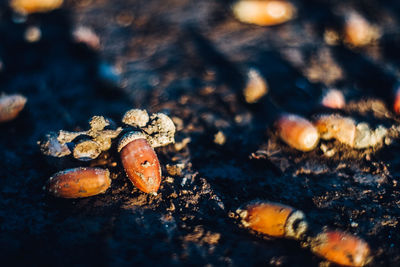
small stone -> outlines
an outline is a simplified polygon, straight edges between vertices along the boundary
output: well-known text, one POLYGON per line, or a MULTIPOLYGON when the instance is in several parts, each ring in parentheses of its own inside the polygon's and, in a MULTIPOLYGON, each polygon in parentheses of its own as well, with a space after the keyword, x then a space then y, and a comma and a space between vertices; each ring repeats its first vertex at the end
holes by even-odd
POLYGON ((346 104, 344 96, 342 92, 336 89, 330 89, 325 92, 321 102, 322 106, 329 108, 336 109, 340 109, 344 108, 346 104))
POLYGON ((173 165, 167 164, 166 167, 167 171, 169 175, 176 176, 180 176, 182 175, 182 171, 185 167, 185 164, 181 163, 173 165))
POLYGON ((243 92, 244 97, 247 103, 255 103, 259 101, 262 97, 268 93, 268 85, 264 78, 261 75, 256 69, 250 68, 247 74, 247 82, 243 92))
POLYGON ((100 42, 100 38, 98 36, 91 28, 83 26, 79 26, 74 29, 74 30, 72 34, 73 38, 76 43, 82 43, 95 50, 99 50, 101 46, 100 42))
POLYGON ((222 146, 223 145, 226 143, 226 138, 225 134, 221 131, 218 131, 214 136, 214 143, 222 146))
POLYGON ((181 142, 176 142, 174 145, 176 151, 180 151, 187 146, 187 144, 191 142, 191 138, 189 137, 184 138, 181 142))
POLYGON ((31 43, 38 42, 41 38, 42 33, 41 32, 40 28, 36 26, 30 26, 25 30, 24 37, 26 41, 31 43))

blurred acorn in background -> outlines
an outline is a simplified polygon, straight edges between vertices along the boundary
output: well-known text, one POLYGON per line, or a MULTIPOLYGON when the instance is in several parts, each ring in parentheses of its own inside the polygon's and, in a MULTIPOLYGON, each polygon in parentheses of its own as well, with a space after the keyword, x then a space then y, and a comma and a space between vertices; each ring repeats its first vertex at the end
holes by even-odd
POLYGON ((363 240, 355 236, 348 233, 337 230, 334 231, 330 230, 325 230, 317 235, 315 238, 311 238, 310 245, 312 251, 316 254, 330 261, 340 265, 347 266, 365 266, 371 259, 370 253, 370 249, 367 243, 363 240))
POLYGON ((48 12, 58 8, 63 4, 63 0, 11 0, 10 3, 11 8, 15 11, 22 14, 41 13, 48 12))
POLYGON ((304 118, 297 115, 291 114, 284 114, 279 117, 275 124, 278 134, 282 140, 290 146, 298 150, 306 152, 313 150, 317 146, 319 139, 319 135, 317 130, 312 123, 304 118))
POLYGON ((235 16, 239 21, 246 23, 254 24, 262 26, 269 26, 281 24, 290 20, 295 17, 296 10, 295 6, 291 3, 287 1, 273 0, 267 0, 263 1, 259 0, 240 0, 234 4, 232 8, 235 16))
POLYGON ((0 123, 9 121, 15 119, 18 115, 23 109, 27 101, 27 98, 19 94, 7 95, 6 96, 5 94, 0 96, 0 123))
POLYGON ((393 110, 396 114, 400 114, 400 83, 398 83, 395 85, 394 92, 394 97, 393 110))

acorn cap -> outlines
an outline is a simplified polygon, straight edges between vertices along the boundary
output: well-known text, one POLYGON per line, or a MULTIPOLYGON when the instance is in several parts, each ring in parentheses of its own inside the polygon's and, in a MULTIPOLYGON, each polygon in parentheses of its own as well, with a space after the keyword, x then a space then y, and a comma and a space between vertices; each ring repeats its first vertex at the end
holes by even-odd
POLYGON ((101 154, 101 150, 100 145, 96 142, 92 140, 82 140, 82 141, 76 144, 74 148, 73 153, 74 158, 83 161, 88 161, 92 160, 96 158, 101 154))
POLYGON ((126 112, 123 117, 122 120, 123 123, 134 127, 142 127, 146 126, 149 121, 149 116, 146 110, 136 109, 131 109, 126 112))
POLYGON ((302 211, 296 210, 295 210, 288 218, 286 222, 285 229, 285 234, 287 237, 291 237, 295 239, 299 239, 304 235, 308 228, 308 224, 306 220, 305 219, 305 215, 302 211))
POLYGON ((140 139, 145 139, 146 141, 146 135, 141 132, 137 131, 133 131, 126 134, 120 139, 118 146, 118 152, 120 152, 126 145, 135 140, 140 139))

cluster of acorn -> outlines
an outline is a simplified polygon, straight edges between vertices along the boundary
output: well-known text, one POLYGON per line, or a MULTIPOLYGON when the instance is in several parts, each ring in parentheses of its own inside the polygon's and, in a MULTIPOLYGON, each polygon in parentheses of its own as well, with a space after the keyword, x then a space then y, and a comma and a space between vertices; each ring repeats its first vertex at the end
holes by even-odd
MULTIPOLYGON (((390 131, 380 124, 376 129, 371 129, 367 123, 363 122, 358 123, 352 118, 333 113, 334 114, 324 114, 315 116, 312 122, 300 116, 292 114, 284 114, 279 117, 275 123, 278 135, 288 145, 298 150, 306 152, 314 149, 321 139, 327 140, 334 139, 344 144, 356 149, 362 149, 375 146, 383 141, 390 131)), ((332 89, 326 94, 321 103, 325 106, 330 108, 339 109, 343 108, 345 104, 343 96, 340 91, 332 89)))
MULTIPOLYGON (((175 127, 169 117, 160 113, 149 116, 146 111, 135 109, 127 112, 122 120, 125 127, 112 128, 112 121, 100 116, 95 116, 89 122, 91 128, 87 131, 71 132, 63 131, 48 134, 45 140, 39 143, 43 154, 61 158, 71 156, 78 160, 85 161, 96 159, 101 153, 110 149, 114 139, 119 138, 118 149, 125 172, 134 185, 145 193, 156 193, 161 183, 161 168, 154 148, 174 142, 175 127)), ((277 203, 267 202, 252 202, 237 211, 244 226, 263 234, 273 237, 280 237, 298 240, 316 254, 334 263, 347 266, 363 266, 371 260, 369 245, 361 239, 345 232, 325 229, 316 235, 310 234, 304 213, 291 207, 277 203)), ((335 139, 354 148, 362 148, 373 146, 382 141, 387 132, 385 128, 379 127, 375 130, 370 130, 367 124, 357 123, 352 119, 335 114, 318 116, 313 123, 297 115, 284 114, 280 116, 276 123, 278 133, 281 139, 289 145, 301 151, 310 151, 317 146, 319 139, 335 139)), ((48 192, 57 197, 70 198, 90 197, 104 192, 111 186, 110 171, 102 168, 82 167, 58 172, 49 179, 45 187, 48 192)), ((232 8, 237 19, 243 22, 264 26, 281 24, 294 18, 297 12, 294 4, 283 0, 242 0, 236 2, 232 8)), ((345 43, 355 46, 363 46, 375 41, 380 35, 379 28, 371 24, 354 11, 346 11, 344 17, 345 25, 342 37, 345 43)), ((60 7, 64 0, 12 0, 9 5, 17 12, 25 15, 37 12, 47 12, 60 7)), ((256 70, 250 69, 248 73, 249 81, 244 91, 245 100, 249 103, 255 103, 268 92, 268 85, 256 70)), ((25 105, 26 99, 20 95, 0 96, 0 123, 14 119, 25 105)), ((343 107, 344 99, 339 91, 331 90, 323 100, 322 105, 337 109, 343 107)), ((341 38, 337 32, 328 29, 323 36, 328 44, 335 44, 341 38)), ((400 114, 400 90, 397 89, 394 106, 395 112, 400 114)))
POLYGON ((236 211, 242 220, 242 224, 246 227, 263 234, 273 237, 294 239, 300 241, 304 247, 309 247, 313 253, 334 263, 345 266, 363 266, 371 261, 370 249, 367 243, 363 240, 351 234, 338 230, 330 230, 325 227, 317 234, 311 234, 308 228, 308 223, 303 212, 288 206, 277 203, 265 201, 256 201, 248 204, 236 211))
MULTIPOLYGON (((243 23, 253 24, 261 26, 270 26, 282 24, 295 18, 298 12, 294 4, 289 1, 283 0, 240 0, 233 3, 232 10, 236 18, 243 23)), ((346 44, 352 47, 359 47, 368 45, 378 40, 381 36, 381 29, 368 21, 356 11, 350 8, 343 8, 338 13, 343 14, 341 18, 344 23, 343 33, 339 33, 332 29, 326 29, 324 36, 325 42, 330 45, 335 45, 341 40, 346 44)))
MULTIPOLYGON (((71 155, 77 160, 86 161, 95 159, 104 151, 109 150, 112 146, 112 139, 119 137, 118 148, 122 164, 129 179, 137 188, 146 193, 156 194, 161 182, 161 167, 157 156, 153 148, 167 145, 174 142, 175 127, 171 119, 163 113, 156 113, 149 116, 145 110, 133 109, 126 112, 122 120, 124 127, 109 128, 113 123, 109 120, 101 116, 94 116, 89 122, 91 127, 88 131, 70 132, 61 130, 57 133, 49 133, 44 140, 39 142, 43 154, 55 157, 65 157, 71 155)), ((48 181, 45 188, 49 193, 57 197, 68 198, 77 198, 93 196, 105 192, 111 184, 110 173, 108 169, 88 167, 82 167, 61 171, 52 176, 48 181)))

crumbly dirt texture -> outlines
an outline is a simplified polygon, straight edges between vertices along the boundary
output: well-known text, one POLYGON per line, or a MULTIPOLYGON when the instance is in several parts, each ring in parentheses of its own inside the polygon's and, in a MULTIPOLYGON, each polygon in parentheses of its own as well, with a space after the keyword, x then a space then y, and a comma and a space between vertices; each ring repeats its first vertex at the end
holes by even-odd
POLYGON ((0 2, 0 89, 8 94, 18 93, 27 97, 28 102, 17 119, 0 125, 0 251, 2 266, 76 266, 190 265, 231 266, 318 266, 324 261, 296 241, 270 238, 255 234, 243 227, 234 211, 243 204, 258 198, 288 205, 304 212, 315 234, 324 226, 349 232, 363 238, 370 245, 374 258, 370 266, 400 266, 400 184, 400 146, 397 129, 400 119, 391 113, 392 87, 396 83, 400 62, 399 1, 366 0, 362 1, 294 1, 298 9, 297 19, 279 26, 261 27, 237 22, 230 11, 231 1, 147 0, 66 0, 62 9, 47 13, 30 15, 24 24, 8 10, 7 1, 0 2), (176 143, 156 149, 164 175, 157 196, 142 193, 131 184, 124 173, 115 144, 94 161, 80 162, 69 157, 62 159, 43 156, 36 142, 46 134, 63 129, 67 131, 84 131, 91 116, 101 115, 119 122, 126 111, 133 108, 144 109, 150 114, 161 112, 172 118, 177 128, 176 143), (272 126, 277 114, 282 111, 298 114, 309 119, 316 115, 329 112, 318 104, 328 85, 342 90, 349 104, 340 113, 375 129, 381 125, 389 130, 390 138, 375 147, 355 150, 334 140, 322 140, 315 150, 305 153, 294 150, 279 140, 272 126), (108 168, 113 181, 110 189, 98 196, 76 200, 55 199, 41 189, 50 176, 62 169, 87 166, 108 168), (355 10, 381 29, 382 37, 367 47, 353 48, 341 41, 343 24, 342 8, 355 10), (255 104, 246 103, 243 93, 248 68, 256 68, 268 83, 268 93, 255 104), (81 26, 90 28, 100 39, 100 49, 94 50, 84 43, 74 43, 72 32, 81 26), (40 41, 26 42, 23 35, 30 25, 41 29, 40 41), (221 131, 225 137, 225 142, 214 142, 215 135, 221 131), (179 166, 179 171, 167 170, 166 166, 179 166))

